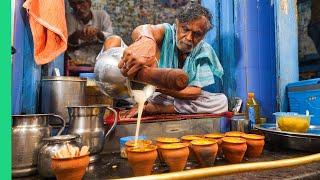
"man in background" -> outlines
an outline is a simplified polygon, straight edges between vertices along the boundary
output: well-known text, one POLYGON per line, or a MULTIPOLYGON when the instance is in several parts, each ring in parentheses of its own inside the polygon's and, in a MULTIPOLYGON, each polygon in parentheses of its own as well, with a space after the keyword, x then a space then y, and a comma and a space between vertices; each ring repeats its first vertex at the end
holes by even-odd
POLYGON ((72 9, 72 12, 66 15, 68 34, 68 47, 67 54, 71 60, 75 63, 79 65, 94 65, 96 56, 97 56, 105 39, 109 36, 113 34, 112 23, 109 15, 105 11, 99 10, 91 10, 91 6, 92 4, 91 0, 69 0, 69 4, 72 9))

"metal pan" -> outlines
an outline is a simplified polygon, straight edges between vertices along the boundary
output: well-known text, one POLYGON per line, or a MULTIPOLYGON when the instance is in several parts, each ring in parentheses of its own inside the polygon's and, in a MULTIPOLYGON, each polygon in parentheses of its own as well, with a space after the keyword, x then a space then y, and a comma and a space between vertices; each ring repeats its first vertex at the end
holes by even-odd
POLYGON ((279 130, 277 130, 276 125, 277 124, 266 124, 268 123, 260 125, 255 125, 255 128, 261 131, 265 134, 266 139, 265 139, 267 144, 268 143, 272 146, 287 148, 312 152, 320 152, 320 126, 315 126, 311 125, 307 133, 299 133, 287 132, 279 130))

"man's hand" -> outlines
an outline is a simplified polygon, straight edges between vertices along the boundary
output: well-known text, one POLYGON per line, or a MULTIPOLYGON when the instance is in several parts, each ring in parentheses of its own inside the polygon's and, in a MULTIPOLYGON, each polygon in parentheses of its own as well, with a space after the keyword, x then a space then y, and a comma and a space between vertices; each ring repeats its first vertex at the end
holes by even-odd
POLYGON ((123 56, 121 60, 118 65, 123 75, 130 78, 130 79, 134 78, 136 74, 139 70, 145 66, 146 66, 150 67, 154 65, 156 61, 155 55, 156 55, 157 44, 156 43, 153 39, 146 37, 142 36, 140 39, 125 49, 123 56))
POLYGON ((97 37, 97 35, 99 31, 98 29, 91 26, 86 26, 82 31, 82 36, 80 38, 86 41, 88 41, 92 40, 97 37))

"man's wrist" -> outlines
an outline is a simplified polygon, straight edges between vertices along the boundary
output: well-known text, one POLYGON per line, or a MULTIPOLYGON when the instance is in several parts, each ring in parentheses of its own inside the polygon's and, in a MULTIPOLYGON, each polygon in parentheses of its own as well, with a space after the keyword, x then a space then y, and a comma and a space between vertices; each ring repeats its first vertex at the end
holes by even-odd
POLYGON ((145 35, 139 35, 139 37, 134 41, 136 42, 142 39, 143 38, 147 38, 153 40, 156 44, 156 39, 155 41, 154 37, 149 36, 145 35))

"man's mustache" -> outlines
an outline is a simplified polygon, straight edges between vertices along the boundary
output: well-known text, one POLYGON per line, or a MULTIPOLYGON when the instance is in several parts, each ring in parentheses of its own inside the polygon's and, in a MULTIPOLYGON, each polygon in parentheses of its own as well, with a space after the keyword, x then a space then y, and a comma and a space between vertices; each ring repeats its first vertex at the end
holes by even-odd
POLYGON ((85 14, 88 12, 86 10, 82 10, 80 9, 75 12, 80 15, 85 14))
POLYGON ((182 43, 189 46, 193 46, 193 44, 187 41, 181 40, 181 44, 182 43))

